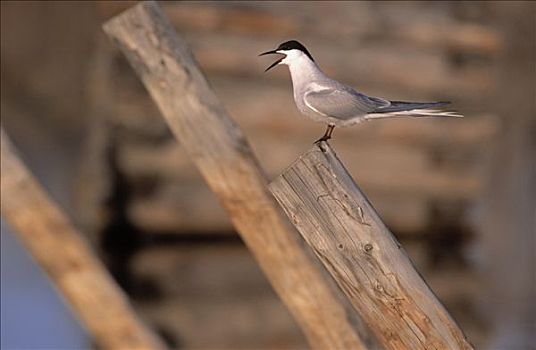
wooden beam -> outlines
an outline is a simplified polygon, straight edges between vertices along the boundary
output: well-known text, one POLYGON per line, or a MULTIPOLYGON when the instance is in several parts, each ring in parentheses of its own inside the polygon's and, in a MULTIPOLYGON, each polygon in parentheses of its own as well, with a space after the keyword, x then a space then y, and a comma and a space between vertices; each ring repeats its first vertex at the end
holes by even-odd
POLYGON ((58 206, 53 203, 20 160, 2 128, 1 135, 1 212, 3 217, 34 258, 45 271, 58 290, 63 295, 90 335, 99 346, 106 349, 160 349, 165 347, 160 340, 137 318, 129 304, 128 299, 115 283, 104 267, 58 206))
POLYGON ((107 22, 104 26, 105 31, 121 49, 143 82, 176 137, 187 152, 212 190, 219 198, 235 227, 258 262, 274 288, 301 326, 313 347, 323 349, 362 349, 366 347, 357 330, 354 311, 346 307, 347 302, 327 276, 322 266, 301 242, 301 238, 290 225, 267 188, 267 182, 249 145, 238 127, 229 117, 213 92, 195 60, 188 46, 174 31, 155 2, 143 2, 107 22))
POLYGON ((288 169, 271 183, 270 188, 275 196, 304 238, 327 268, 380 343, 387 349, 472 349, 463 333, 415 269, 401 246, 383 223, 371 205, 352 179, 329 145, 324 142, 305 153, 288 169))

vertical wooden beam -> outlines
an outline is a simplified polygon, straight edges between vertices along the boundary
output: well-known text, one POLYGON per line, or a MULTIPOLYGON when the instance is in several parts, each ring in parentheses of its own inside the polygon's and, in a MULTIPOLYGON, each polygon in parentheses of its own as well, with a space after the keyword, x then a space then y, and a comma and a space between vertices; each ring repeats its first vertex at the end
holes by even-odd
POLYGON ((46 272, 53 283, 69 303, 69 305, 97 344, 104 349, 160 349, 164 347, 158 338, 137 318, 128 302, 128 299, 117 286, 104 267, 56 204, 51 201, 45 192, 32 176, 17 155, 2 128, 1 136, 1 213, 32 256, 46 272))
POLYGON ((298 321, 313 347, 321 349, 361 349, 365 347, 352 320, 356 319, 355 312, 351 308, 346 308, 344 298, 325 274, 323 267, 301 242, 301 238, 290 225, 267 188, 267 181, 240 129, 230 118, 212 91, 186 43, 177 35, 155 2, 143 2, 106 22, 104 30, 123 52, 143 82, 174 134, 191 158, 212 190, 219 198, 235 227, 263 270, 276 291, 298 321))
POLYGON ((324 142, 304 154, 270 185, 270 189, 307 242, 327 268, 380 343, 387 349, 472 349, 463 333, 417 272, 401 246, 385 226, 372 206, 354 182, 329 145, 324 142))

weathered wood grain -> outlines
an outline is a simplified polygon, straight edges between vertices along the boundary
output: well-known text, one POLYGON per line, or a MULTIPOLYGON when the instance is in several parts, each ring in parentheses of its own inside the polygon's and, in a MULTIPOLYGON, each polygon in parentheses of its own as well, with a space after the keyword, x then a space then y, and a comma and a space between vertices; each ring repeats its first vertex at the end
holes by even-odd
POLYGON ((104 267, 56 204, 51 201, 17 156, 16 152, 2 129, 1 134, 1 213, 32 256, 46 272, 53 283, 64 297, 96 343, 104 349, 159 349, 164 347, 158 338, 138 320, 128 302, 127 298, 117 286, 104 267))
POLYGON ((383 223, 372 206, 361 192, 327 143, 322 143, 304 154, 289 168, 271 183, 270 189, 302 235, 335 279, 381 344, 388 349, 472 349, 461 330, 416 271, 403 249, 383 223))
POLYGON ((323 349, 361 349, 365 347, 352 320, 356 317, 352 309, 346 307, 344 298, 326 276, 322 266, 300 241, 300 237, 289 224, 268 190, 265 177, 240 129, 229 117, 208 84, 186 43, 177 36, 155 2, 143 2, 105 23, 104 30, 122 50, 156 103, 174 134, 196 165, 212 190, 219 198, 234 225, 257 260, 278 294, 286 304, 301 326, 313 347, 323 349))

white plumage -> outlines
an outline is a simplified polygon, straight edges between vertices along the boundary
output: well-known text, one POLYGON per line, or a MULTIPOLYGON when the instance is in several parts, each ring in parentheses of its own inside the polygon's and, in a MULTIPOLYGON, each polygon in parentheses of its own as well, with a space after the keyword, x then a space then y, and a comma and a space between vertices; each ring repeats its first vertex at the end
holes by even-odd
POLYGON ((280 45, 278 49, 261 54, 280 54, 284 56, 270 66, 267 70, 279 64, 288 65, 292 80, 294 100, 300 112, 314 120, 328 124, 328 128, 323 137, 317 141, 324 141, 330 138, 334 127, 343 127, 373 119, 407 117, 463 117, 455 111, 435 109, 449 104, 449 102, 418 102, 390 101, 380 98, 368 96, 358 92, 351 87, 327 77, 318 66, 306 48, 297 41, 289 41, 280 45))

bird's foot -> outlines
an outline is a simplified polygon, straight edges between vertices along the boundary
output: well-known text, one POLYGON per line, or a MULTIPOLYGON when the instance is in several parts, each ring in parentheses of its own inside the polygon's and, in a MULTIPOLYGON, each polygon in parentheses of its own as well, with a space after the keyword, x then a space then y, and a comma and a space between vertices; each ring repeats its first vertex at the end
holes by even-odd
POLYGON ((327 149, 325 144, 322 143, 325 142, 327 143, 327 141, 332 138, 329 136, 324 135, 324 136, 320 138, 314 142, 314 145, 318 146, 323 153, 326 153, 327 149))
POLYGON ((331 138, 332 133, 335 126, 331 124, 328 124, 326 131, 323 136, 314 142, 314 144, 318 145, 322 142, 325 142, 331 138))
POLYGON ((322 142, 327 142, 330 138, 331 140, 331 136, 323 135, 325 136, 323 136, 314 142, 314 144, 318 145, 318 144, 322 142))
POLYGON ((335 126, 330 124, 329 124, 326 131, 323 136, 314 142, 315 146, 316 144, 325 154, 326 150, 324 146, 323 148, 322 142, 327 142, 331 137, 333 130, 335 126))

